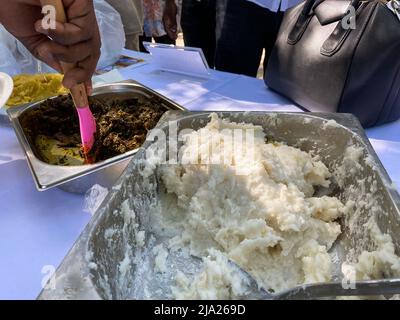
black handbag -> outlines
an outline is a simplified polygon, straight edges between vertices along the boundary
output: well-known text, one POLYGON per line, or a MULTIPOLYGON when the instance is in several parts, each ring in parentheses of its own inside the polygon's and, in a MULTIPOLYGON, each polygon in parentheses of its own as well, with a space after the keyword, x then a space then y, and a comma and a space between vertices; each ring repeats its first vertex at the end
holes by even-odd
POLYGON ((387 3, 382 1, 358 1, 308 0, 292 8, 286 12, 273 50, 270 56, 265 76, 265 81, 268 87, 282 94, 307 110, 317 112, 333 112, 352 113, 358 117, 363 126, 369 127, 400 119, 400 12, 396 16, 396 7, 389 8, 387 3), (354 7, 356 15, 351 14, 354 7), (354 20, 348 19, 355 16, 354 20))

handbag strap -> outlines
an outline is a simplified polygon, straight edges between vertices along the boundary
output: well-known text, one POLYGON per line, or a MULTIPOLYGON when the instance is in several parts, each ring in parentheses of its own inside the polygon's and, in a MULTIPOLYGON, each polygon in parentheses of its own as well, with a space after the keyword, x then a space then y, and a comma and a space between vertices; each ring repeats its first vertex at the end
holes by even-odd
MULTIPOLYGON (((290 32, 288 36, 287 42, 291 45, 295 45, 301 38, 306 30, 310 22, 315 14, 314 9, 326 0, 307 0, 304 4, 303 8, 294 26, 290 32)), ((361 3, 361 0, 352 0, 349 5, 349 9, 351 7, 358 9, 361 3)))
MULTIPOLYGON (((326 40, 321 48, 321 54, 327 56, 333 56, 337 52, 338 52, 353 29, 349 28, 343 28, 341 23, 339 23, 334 30, 330 36, 326 40)), ((360 35, 363 33, 367 23, 368 23, 370 17, 374 11, 378 3, 374 3, 370 2, 369 11, 367 14, 368 17, 360 28, 358 28, 358 32, 360 35)), ((363 2, 357 9, 357 16, 363 10, 367 7, 368 3, 363 2)))

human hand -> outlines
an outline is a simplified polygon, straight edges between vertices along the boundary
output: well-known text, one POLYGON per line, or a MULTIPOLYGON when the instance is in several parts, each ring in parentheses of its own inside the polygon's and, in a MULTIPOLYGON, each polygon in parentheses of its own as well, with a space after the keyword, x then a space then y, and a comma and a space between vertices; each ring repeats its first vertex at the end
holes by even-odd
POLYGON ((73 63, 77 66, 66 72, 63 83, 66 88, 70 88, 79 83, 85 83, 90 95, 92 89, 91 78, 95 70, 100 54, 101 41, 96 19, 92 0, 63 0, 68 23, 64 23, 56 22, 56 29, 44 29, 42 23, 43 17, 42 12, 41 0, 0 0, 0 21, 8 31, 12 34, 37 58, 43 61, 56 70, 62 73, 61 62, 73 63))
POLYGON ((177 33, 178 33, 177 18, 177 12, 178 10, 176 5, 175 0, 167 0, 163 16, 163 20, 165 31, 166 29, 167 34, 172 40, 176 40, 178 36, 177 33))

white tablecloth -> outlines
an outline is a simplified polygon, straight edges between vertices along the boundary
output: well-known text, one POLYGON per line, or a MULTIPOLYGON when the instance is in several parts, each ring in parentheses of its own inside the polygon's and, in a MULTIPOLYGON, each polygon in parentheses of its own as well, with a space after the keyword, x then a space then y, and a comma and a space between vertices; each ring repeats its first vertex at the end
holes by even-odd
MULTIPOLYGON (((40 292, 42 282, 54 268, 58 266, 89 220, 91 215, 83 211, 84 203, 83 196, 74 195, 55 189, 42 193, 36 191, 31 175, 12 128, 0 126, 0 299, 34 299, 40 292)), ((192 110, 264 110, 301 111, 284 98, 265 88, 263 81, 243 76, 213 71, 210 80, 198 79, 159 71, 151 63, 151 57, 142 54, 149 64, 121 70, 120 77, 124 79, 134 79, 152 88, 192 110)), ((400 121, 383 127, 367 130, 372 143, 393 180, 400 186, 400 121)), ((125 52, 138 57, 139 53, 125 52)))

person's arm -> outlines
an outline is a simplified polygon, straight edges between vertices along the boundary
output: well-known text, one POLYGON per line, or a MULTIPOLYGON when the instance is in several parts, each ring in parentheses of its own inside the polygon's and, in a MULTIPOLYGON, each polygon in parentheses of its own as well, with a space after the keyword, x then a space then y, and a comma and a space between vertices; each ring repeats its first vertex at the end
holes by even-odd
POLYGON ((56 23, 56 29, 44 29, 42 22, 43 17, 41 4, 40 0, 0 0, 0 21, 8 31, 12 34, 37 58, 43 61, 53 68, 61 72, 60 62, 77 63, 77 67, 67 72, 65 75, 63 83, 65 87, 70 88, 79 83, 85 83, 90 95, 91 87, 91 78, 95 70, 100 54, 101 42, 92 0, 63 0, 64 7, 67 15, 68 23, 56 23))
POLYGON ((164 9, 163 19, 164 27, 168 35, 172 40, 176 40, 178 36, 177 33, 178 33, 177 18, 177 10, 178 12, 177 6, 175 2, 175 0, 166 0, 165 11, 164 9))

